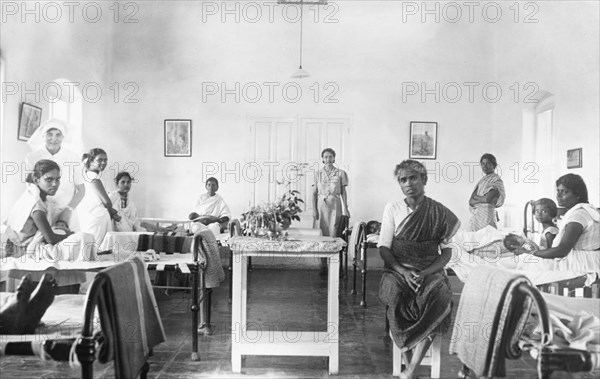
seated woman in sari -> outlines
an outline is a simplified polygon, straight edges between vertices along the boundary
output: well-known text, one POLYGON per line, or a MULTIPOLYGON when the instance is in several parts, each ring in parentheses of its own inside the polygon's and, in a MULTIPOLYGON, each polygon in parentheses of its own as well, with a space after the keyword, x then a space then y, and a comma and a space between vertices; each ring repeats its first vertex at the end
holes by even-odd
POLYGON ((387 314, 394 342, 401 348, 409 364, 401 374, 405 379, 413 377, 432 341, 433 334, 445 332, 449 326, 452 305, 451 300, 452 294, 449 282, 443 270, 451 255, 451 250, 445 244, 459 228, 460 223, 457 217, 443 205, 425 196, 424 189, 427 182, 427 171, 421 163, 413 160, 406 160, 396 166, 395 175, 406 198, 402 201, 387 204, 383 215, 379 243, 380 253, 385 265, 379 291, 380 300, 388 307, 387 314))
MULTIPOLYGON (((50 160, 41 160, 35 163, 33 171, 27 178, 28 185, 26 190, 13 206, 5 223, 8 238, 15 246, 20 247, 37 261, 43 260, 51 262, 62 261, 92 261, 96 259, 97 252, 92 235, 84 233, 75 233, 64 227, 56 227, 52 228, 48 220, 48 198, 56 193, 60 184, 61 172, 57 163, 50 160)), ((85 281, 85 274, 59 272, 56 278, 62 286, 85 281)))
POLYGON ((195 206, 195 210, 189 214, 189 219, 193 221, 192 233, 204 229, 206 225, 213 233, 217 237, 226 227, 231 215, 229 208, 221 196, 216 193, 219 187, 218 179, 211 177, 206 180, 205 185, 207 192, 201 195, 195 206))

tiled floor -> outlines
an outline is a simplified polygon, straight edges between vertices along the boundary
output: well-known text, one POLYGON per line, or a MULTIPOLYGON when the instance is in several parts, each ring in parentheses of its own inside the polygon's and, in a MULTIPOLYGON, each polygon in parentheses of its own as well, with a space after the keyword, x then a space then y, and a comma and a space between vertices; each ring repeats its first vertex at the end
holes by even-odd
MULTIPOLYGON (((200 361, 190 361, 191 343, 188 293, 176 292, 167 297, 161 290, 156 293, 168 340, 157 347, 150 361, 150 378, 250 378, 259 377, 282 378, 326 378, 328 365, 326 358, 312 357, 248 357, 243 361, 242 374, 232 374, 230 357, 231 307, 228 301, 227 284, 216 290, 213 295, 213 335, 200 337, 200 361)), ((317 270, 283 270, 256 268, 250 274, 249 304, 248 319, 252 329, 266 333, 270 330, 289 330, 292 339, 295 328, 325 329, 326 311, 326 280, 319 277, 317 270)), ((392 369, 392 346, 390 340, 384 336, 384 307, 377 301, 377 294, 380 272, 374 272, 368 277, 367 294, 368 308, 360 308, 358 295, 350 295, 351 279, 342 282, 340 289, 340 378, 390 378, 392 369)), ((30 358, 4 357, 0 365, 0 378, 55 378, 78 377, 79 371, 68 367, 66 363, 45 363, 30 358)), ((536 378, 535 361, 528 357, 517 360, 507 361, 507 378, 536 378)), ((449 339, 449 335, 443 337, 442 354, 442 378, 456 378, 461 365, 457 358, 448 354, 449 339)), ((553 374, 551 378, 599 378, 600 373, 572 375, 558 372, 553 374)), ((452 277, 455 310, 462 284, 452 277)), ((112 369, 98 367, 98 376, 112 376, 112 369)), ((420 378, 429 377, 430 368, 422 367, 419 372, 420 378)))

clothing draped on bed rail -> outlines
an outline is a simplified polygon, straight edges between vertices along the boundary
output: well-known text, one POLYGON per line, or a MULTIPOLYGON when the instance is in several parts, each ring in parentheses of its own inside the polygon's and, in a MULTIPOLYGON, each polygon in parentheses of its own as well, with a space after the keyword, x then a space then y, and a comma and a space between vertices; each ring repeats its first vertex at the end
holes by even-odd
POLYGON ((108 342, 101 351, 99 362, 104 363, 114 359, 115 355, 120 355, 120 366, 115 367, 122 378, 134 378, 138 376, 137 368, 142 367, 149 356, 151 348, 166 340, 155 298, 151 293, 151 284, 144 263, 140 258, 136 257, 125 264, 116 265, 101 272, 97 276, 107 276, 111 284, 112 291, 105 290, 99 299, 105 306, 100 308, 100 321, 103 333, 108 338, 108 342), (116 318, 111 317, 117 314, 116 318))
POLYGON ((494 189, 498 191, 500 195, 495 204, 481 203, 470 207, 471 215, 469 227, 471 231, 476 231, 481 229, 488 225, 496 227, 497 215, 496 208, 500 207, 503 205, 505 197, 505 191, 503 182, 499 175, 495 173, 491 173, 484 176, 477 184, 475 188, 477 196, 485 196, 490 190, 494 189))
MULTIPOLYGON (((413 291, 406 282, 403 276, 386 266, 380 284, 379 296, 382 302, 388 306, 387 316, 390 322, 390 329, 395 343, 402 349, 410 349, 425 338, 434 333, 444 333, 449 326, 452 303, 451 299, 452 295, 448 279, 443 271, 428 275, 424 280, 417 292, 413 291)), ((401 220, 391 244, 391 251, 400 264, 421 270, 431 265, 439 256, 439 246, 444 244, 456 231, 460 224, 456 216, 442 204, 426 197, 416 210, 411 212, 405 204, 392 203, 387 205, 384 214, 384 223, 392 219, 401 220), (403 218, 393 214, 395 208, 400 213, 405 213, 403 218)), ((384 228, 382 224, 382 238, 379 242, 387 240, 383 234, 384 228)))
POLYGON ((531 298, 519 293, 513 296, 512 291, 515 287, 523 283, 532 284, 525 277, 511 272, 487 267, 482 267, 473 272, 462 291, 450 345, 450 354, 456 354, 463 364, 469 367, 477 376, 494 377, 505 377, 505 357, 518 358, 521 352, 517 350, 517 340, 522 332, 531 308, 531 298))

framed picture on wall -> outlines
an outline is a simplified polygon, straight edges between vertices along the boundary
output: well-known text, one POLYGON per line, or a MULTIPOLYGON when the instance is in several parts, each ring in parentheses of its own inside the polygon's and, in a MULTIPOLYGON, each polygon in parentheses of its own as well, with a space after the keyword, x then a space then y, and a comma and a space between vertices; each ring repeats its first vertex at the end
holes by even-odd
POLYGON ((409 154, 409 158, 414 159, 436 159, 437 145, 437 122, 412 121, 410 123, 409 154))
POLYGON ((19 120, 18 134, 17 139, 23 141, 27 141, 41 124, 42 108, 26 103, 22 103, 21 108, 19 120))
POLYGON ((582 166, 582 148, 578 148, 576 149, 571 149, 567 151, 567 167, 568 169, 577 168, 581 168, 582 166))
POLYGON ((183 119, 168 119, 164 121, 164 132, 165 154, 166 157, 191 157, 192 153, 192 121, 183 119))

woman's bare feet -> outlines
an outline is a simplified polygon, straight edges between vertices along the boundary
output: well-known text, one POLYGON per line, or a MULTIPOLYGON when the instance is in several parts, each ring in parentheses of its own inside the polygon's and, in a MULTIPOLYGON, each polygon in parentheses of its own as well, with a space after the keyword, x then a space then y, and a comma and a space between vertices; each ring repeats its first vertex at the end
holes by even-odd
POLYGON ((41 319, 48 308, 52 303, 56 294, 57 288, 57 282, 51 274, 45 273, 38 285, 32 294, 26 308, 26 313, 24 316, 24 323, 23 328, 25 329, 24 333, 34 333, 36 328, 39 324, 41 319))
POLYGON ((418 378, 415 376, 414 368, 411 369, 407 368, 399 374, 399 378, 404 379, 414 379, 418 378))
POLYGON ((15 294, 9 294, 6 299, 2 302, 0 310, 0 334, 22 334, 23 317, 27 312, 27 308, 30 296, 35 288, 30 275, 26 275, 21 280, 15 294))

